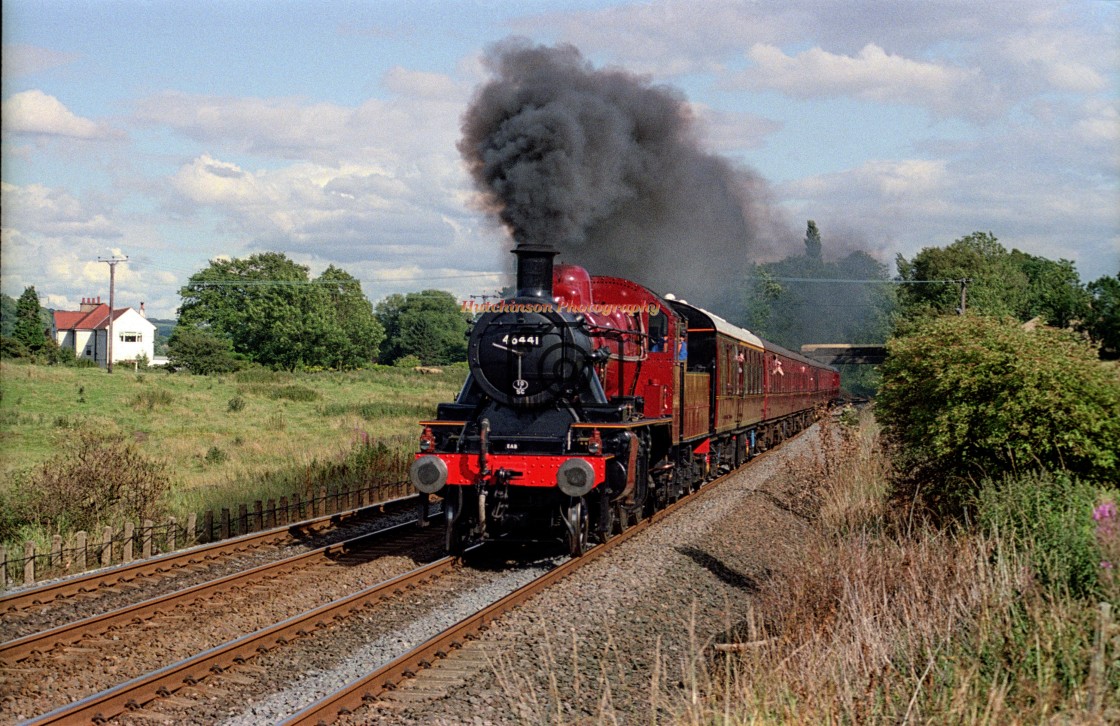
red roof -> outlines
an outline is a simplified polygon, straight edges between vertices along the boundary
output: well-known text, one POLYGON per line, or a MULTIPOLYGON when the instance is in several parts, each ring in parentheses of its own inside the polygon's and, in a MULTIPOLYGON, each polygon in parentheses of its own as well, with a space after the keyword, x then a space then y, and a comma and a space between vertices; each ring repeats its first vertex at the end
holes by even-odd
MULTIPOLYGON (((105 304, 100 304, 88 312, 74 311, 55 311, 54 316, 55 329, 60 330, 96 330, 108 328, 109 306, 105 304)), ((113 317, 114 321, 131 308, 114 309, 113 317)))

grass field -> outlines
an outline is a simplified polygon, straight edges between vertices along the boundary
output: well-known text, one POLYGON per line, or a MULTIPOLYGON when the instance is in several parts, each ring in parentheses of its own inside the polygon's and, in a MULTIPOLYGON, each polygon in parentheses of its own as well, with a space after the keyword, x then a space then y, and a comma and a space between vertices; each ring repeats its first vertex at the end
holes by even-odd
POLYGON ((437 402, 453 399, 466 375, 465 367, 452 366, 440 373, 423 374, 407 369, 384 367, 359 371, 296 374, 257 369, 221 376, 194 376, 155 370, 136 372, 120 367, 111 375, 100 369, 33 365, 4 361, 0 365, 0 491, 18 485, 33 468, 52 457, 78 430, 90 428, 123 435, 136 442, 147 455, 167 463, 173 489, 168 509, 176 514, 273 495, 275 491, 261 491, 318 462, 343 460, 357 443, 381 442, 396 450, 412 450, 419 433, 417 421, 434 415, 437 402))

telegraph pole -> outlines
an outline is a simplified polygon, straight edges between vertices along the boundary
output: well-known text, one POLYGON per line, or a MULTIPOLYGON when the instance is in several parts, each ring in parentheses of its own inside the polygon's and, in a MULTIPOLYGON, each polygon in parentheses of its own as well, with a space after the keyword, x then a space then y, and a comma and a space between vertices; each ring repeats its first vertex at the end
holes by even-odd
POLYGON ((966 312, 967 284, 971 282, 971 278, 965 278, 957 281, 961 284, 960 297, 960 304, 958 310, 959 315, 964 316, 966 312))
POLYGON ((115 292, 115 267, 119 262, 128 261, 128 256, 118 257, 115 256, 110 258, 104 258, 98 257, 98 261, 108 263, 110 270, 109 318, 108 324, 107 339, 107 373, 113 373, 113 328, 115 292))

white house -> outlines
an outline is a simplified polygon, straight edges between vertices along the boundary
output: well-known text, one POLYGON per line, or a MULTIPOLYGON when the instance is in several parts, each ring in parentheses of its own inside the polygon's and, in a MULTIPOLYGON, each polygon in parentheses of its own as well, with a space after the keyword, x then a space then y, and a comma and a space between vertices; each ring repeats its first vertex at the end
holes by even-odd
MULTIPOLYGON (((59 346, 74 351, 76 357, 94 360, 100 367, 106 367, 108 357, 109 308, 97 298, 83 298, 79 311, 55 311, 52 333, 59 346)), ((155 325, 147 320, 144 311, 144 303, 140 303, 140 312, 130 308, 119 308, 113 311, 112 324, 114 338, 112 350, 114 364, 133 361, 142 355, 150 362, 154 356, 155 325)))

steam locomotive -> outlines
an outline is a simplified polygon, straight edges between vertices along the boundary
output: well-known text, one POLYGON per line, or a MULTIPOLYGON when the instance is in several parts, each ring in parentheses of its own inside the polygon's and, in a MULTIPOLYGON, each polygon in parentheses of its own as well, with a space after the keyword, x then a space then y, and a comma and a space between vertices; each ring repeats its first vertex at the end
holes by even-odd
POLYGON ((839 372, 768 342, 714 314, 669 295, 662 297, 631 280, 591 275, 581 267, 554 263, 554 249, 524 244, 512 250, 517 257, 517 295, 490 306, 475 322, 468 343, 469 376, 455 401, 438 405, 435 419, 419 422, 423 429, 409 478, 420 493, 443 497, 447 550, 453 554, 476 542, 561 540, 573 557, 643 517, 806 426, 839 392, 839 372))

